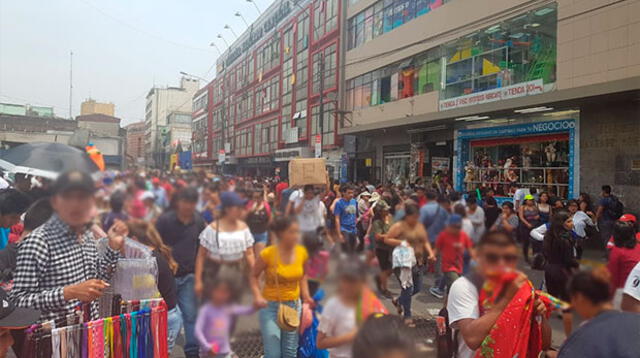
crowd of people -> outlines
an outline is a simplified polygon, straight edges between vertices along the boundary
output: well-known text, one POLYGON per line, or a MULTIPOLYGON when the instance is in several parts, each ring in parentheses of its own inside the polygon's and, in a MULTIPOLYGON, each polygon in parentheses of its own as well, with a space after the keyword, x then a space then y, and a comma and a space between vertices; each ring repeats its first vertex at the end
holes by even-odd
POLYGON ((295 358, 310 344, 315 351, 327 351, 330 358, 410 358, 414 353, 412 301, 416 295, 429 294, 441 300, 448 333, 439 336, 450 343, 441 356, 480 357, 498 340, 496 328, 501 317, 522 313, 514 305, 529 281, 522 271, 523 267, 544 271, 544 291, 567 304, 561 305, 566 341, 559 347, 551 347, 550 311, 552 307, 542 294, 531 295, 531 312, 526 321, 539 326, 537 353, 551 357, 637 357, 640 349, 640 240, 636 217, 626 211, 609 186, 602 186, 602 198, 595 204, 585 192, 576 200, 567 201, 533 189, 515 188, 513 198, 497 198, 490 189, 485 192, 457 193, 434 187, 334 183, 290 187, 284 178, 246 178, 214 175, 203 172, 170 175, 159 172, 109 173, 96 182, 89 174, 74 171, 61 174, 54 182, 17 175, 11 188, 0 190, 0 274, 4 291, 0 289, 0 353, 11 347, 19 355, 24 338, 21 328, 33 323, 63 318, 81 302, 92 302, 92 315, 98 315, 98 299, 107 289, 126 240, 133 240, 151 249, 158 266, 157 287, 168 308, 168 348, 173 350, 177 337, 184 331, 183 353, 188 357, 235 357, 230 344, 240 316, 258 315, 264 358, 295 358), (605 267, 581 271, 579 260, 588 241, 596 242, 609 256, 605 267), (502 290, 487 303, 484 282, 501 279, 502 290), (329 276, 337 280, 336 293, 324 302, 320 297, 329 276), (588 322, 574 328, 574 312, 588 322), (304 329, 314 325, 315 335, 310 343, 304 329), (315 326, 308 312, 317 312, 319 320, 315 326), (106 240, 106 250, 98 250, 99 239, 106 240), (387 300, 396 311, 390 314, 383 303, 387 300))

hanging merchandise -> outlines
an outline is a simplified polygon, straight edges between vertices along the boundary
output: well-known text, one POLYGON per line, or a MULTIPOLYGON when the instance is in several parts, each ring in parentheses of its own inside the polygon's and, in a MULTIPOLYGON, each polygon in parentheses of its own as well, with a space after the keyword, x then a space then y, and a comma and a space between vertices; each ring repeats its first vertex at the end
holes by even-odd
POLYGON ((168 357, 167 334, 167 308, 164 300, 160 299, 135 301, 123 301, 120 306, 123 313, 102 319, 83 323, 77 323, 64 326, 56 326, 53 322, 34 325, 25 331, 26 336, 21 357, 30 358, 50 357, 63 358, 164 358, 168 357), (138 307, 139 310, 127 312, 130 307, 138 307))

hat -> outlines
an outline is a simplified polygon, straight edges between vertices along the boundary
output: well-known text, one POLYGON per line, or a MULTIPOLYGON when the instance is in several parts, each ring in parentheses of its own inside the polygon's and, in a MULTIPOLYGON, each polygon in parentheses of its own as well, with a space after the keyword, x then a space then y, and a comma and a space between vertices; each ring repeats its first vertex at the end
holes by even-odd
POLYGON ((28 308, 23 308, 15 306, 8 298, 6 292, 0 288, 0 328, 18 329, 27 327, 36 322, 40 317, 40 311, 28 308))
POLYGON ((376 202, 380 200, 381 198, 380 194, 378 192, 374 192, 371 194, 371 198, 369 200, 370 203, 376 202))
POLYGON ((460 226, 462 223, 462 218, 460 215, 456 214, 453 214, 448 217, 447 222, 446 221, 447 226, 460 226))
POLYGON ((238 194, 232 191, 225 191, 220 194, 220 207, 224 209, 224 208, 235 207, 243 207, 246 203, 246 201, 241 198, 238 194))
POLYGON ((155 196, 152 192, 148 191, 144 191, 140 196, 140 200, 142 200, 143 201, 148 199, 155 200, 155 196))
POLYGON ((161 182, 159 178, 155 177, 152 180, 152 184, 160 184, 161 182))
POLYGON ((527 194, 526 196, 525 194, 524 200, 535 200, 534 196, 531 194, 527 194))
POLYGON ((635 215, 631 214, 623 214, 618 220, 622 222, 627 222, 636 223, 637 221, 637 219, 635 215))
POLYGON ((53 184, 52 189, 53 194, 59 194, 65 192, 73 190, 78 190, 90 193, 94 193, 96 190, 94 182, 92 178, 88 173, 80 171, 75 170, 69 171, 60 175, 53 184))

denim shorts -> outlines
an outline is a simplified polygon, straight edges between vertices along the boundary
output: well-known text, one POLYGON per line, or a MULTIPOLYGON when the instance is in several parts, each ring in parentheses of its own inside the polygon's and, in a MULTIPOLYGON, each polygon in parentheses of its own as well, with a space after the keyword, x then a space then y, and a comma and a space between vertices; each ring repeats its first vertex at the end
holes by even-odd
POLYGON ((268 236, 268 232, 264 232, 262 233, 252 233, 252 235, 254 239, 254 244, 262 243, 263 244, 267 244, 269 235, 268 236))

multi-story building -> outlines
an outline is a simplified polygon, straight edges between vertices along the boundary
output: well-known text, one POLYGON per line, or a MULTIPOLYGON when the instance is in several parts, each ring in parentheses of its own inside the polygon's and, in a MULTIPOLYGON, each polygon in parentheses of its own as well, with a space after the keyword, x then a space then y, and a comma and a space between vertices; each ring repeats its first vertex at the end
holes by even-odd
POLYGON ((536 188, 564 198, 575 198, 582 192, 597 195, 602 184, 610 184, 628 207, 640 208, 640 0, 555 0, 350 0, 346 9, 344 110, 347 114, 340 134, 356 135, 357 148, 353 164, 356 179, 390 182, 408 182, 421 177, 442 183, 450 180, 457 191, 468 191, 490 187, 507 198, 515 185, 536 188))
POLYGON ((171 127, 169 120, 172 113, 190 113, 193 96, 199 88, 199 80, 183 77, 180 79, 180 87, 153 87, 146 96, 145 127, 146 165, 154 167, 163 167, 167 163, 166 159, 167 153, 166 151, 167 139, 171 127))
POLYGON ((98 102, 93 99, 89 98, 81 103, 81 115, 97 114, 101 114, 114 117, 115 113, 115 105, 112 103, 106 103, 98 102))
POLYGON ((139 166, 144 165, 145 155, 145 122, 138 122, 130 124, 125 127, 126 133, 126 151, 125 153, 128 167, 139 166))
POLYGON ((312 157, 319 153, 328 160, 330 170, 337 177, 343 158, 343 139, 337 134, 338 108, 337 104, 340 79, 339 64, 342 0, 276 0, 225 52, 217 61, 218 76, 207 86, 207 94, 200 92, 195 96, 193 110, 196 163, 213 163, 224 157, 225 171, 234 171, 238 174, 262 175, 285 174, 288 160, 298 157, 312 157), (314 144, 322 141, 322 151, 314 144), (207 117, 200 111, 207 108, 207 117), (218 155, 224 149, 224 156, 218 155))

